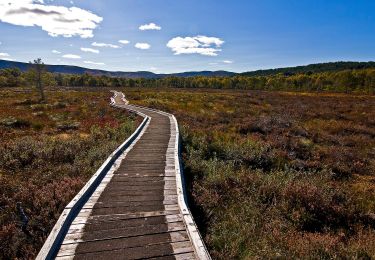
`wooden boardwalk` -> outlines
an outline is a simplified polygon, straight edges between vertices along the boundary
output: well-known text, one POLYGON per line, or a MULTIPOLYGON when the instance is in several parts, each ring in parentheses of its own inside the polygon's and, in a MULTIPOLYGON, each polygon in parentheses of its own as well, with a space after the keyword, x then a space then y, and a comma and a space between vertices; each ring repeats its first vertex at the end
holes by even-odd
MULTIPOLYGON (((125 151, 118 158, 88 198, 69 224, 62 241, 52 258, 62 259, 210 259, 189 212, 184 206, 183 190, 179 173, 179 163, 176 159, 177 149, 178 128, 171 115, 138 107, 126 105, 122 95, 115 93, 115 102, 116 106, 132 110, 144 116, 149 118, 139 135, 125 151)), ((46 243, 38 257, 42 259, 45 251, 52 247, 47 245, 51 241, 46 243)))

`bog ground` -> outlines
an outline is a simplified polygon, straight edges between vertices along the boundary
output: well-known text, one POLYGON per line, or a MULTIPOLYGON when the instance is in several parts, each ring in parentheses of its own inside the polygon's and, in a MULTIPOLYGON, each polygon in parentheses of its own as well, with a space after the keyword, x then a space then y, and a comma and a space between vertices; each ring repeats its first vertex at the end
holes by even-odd
MULTIPOLYGON (((345 258, 370 258, 375 256, 375 191, 375 97, 346 94, 274 92, 231 90, 141 88, 121 89, 132 103, 161 109, 175 114, 180 124, 183 141, 183 160, 193 214, 214 259, 248 258, 345 258)), ((4 258, 33 258, 62 209, 115 147, 129 135, 139 123, 139 119, 108 107, 109 89, 48 90, 49 105, 34 104, 35 95, 23 90, 1 90, 0 111, 1 127, 0 165, 1 191, 1 251, 4 258), (22 207, 30 219, 27 229, 22 231, 16 202, 22 202, 22 207)))
POLYGON ((375 159, 375 97, 337 94, 218 90, 164 89, 123 89, 132 102, 173 112, 179 120, 183 138, 185 173, 188 177, 195 216, 200 216, 200 226, 213 258, 220 259, 281 257, 286 258, 365 258, 374 257, 375 197, 375 159))

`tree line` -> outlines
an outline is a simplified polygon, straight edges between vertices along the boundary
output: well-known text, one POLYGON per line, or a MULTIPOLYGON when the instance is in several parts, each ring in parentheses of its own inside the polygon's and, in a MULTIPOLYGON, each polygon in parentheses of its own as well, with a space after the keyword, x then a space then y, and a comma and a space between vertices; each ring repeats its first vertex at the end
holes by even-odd
MULTIPOLYGON (((43 72, 43 85, 48 86, 75 87, 162 87, 185 88, 204 88, 227 89, 269 90, 296 91, 324 91, 371 94, 375 93, 375 68, 367 68, 365 69, 346 70, 340 71, 330 72, 286 74, 279 73, 275 75, 259 76, 246 76, 240 75, 229 77, 207 77, 203 76, 189 77, 169 77, 152 79, 138 78, 137 79, 112 77, 101 75, 101 76, 86 74, 79 75, 65 74, 58 74, 43 72)), ((22 72, 18 69, 2 69, 0 72, 0 87, 16 87, 25 86, 31 83, 35 85, 35 80, 30 80, 30 71, 26 72, 22 72)))
POLYGON ((266 69, 247 72, 241 73, 241 75, 246 76, 266 76, 280 74, 278 73, 293 75, 293 74, 304 73, 309 74, 313 73, 330 72, 335 72, 347 70, 370 69, 375 69, 375 62, 364 62, 338 61, 340 62, 335 62, 319 63, 299 66, 270 69, 266 69))

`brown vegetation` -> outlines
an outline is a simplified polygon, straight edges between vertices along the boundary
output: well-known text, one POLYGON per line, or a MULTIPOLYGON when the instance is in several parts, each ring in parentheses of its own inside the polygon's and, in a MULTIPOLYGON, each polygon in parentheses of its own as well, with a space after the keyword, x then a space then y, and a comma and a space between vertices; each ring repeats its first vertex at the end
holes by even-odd
MULTIPOLYGON (((190 194, 190 203, 195 218, 214 259, 288 258, 309 258, 314 259, 349 258, 370 259, 375 257, 375 131, 375 97, 343 94, 329 94, 199 89, 128 88, 123 90, 132 103, 153 107, 174 113, 179 121, 183 140, 183 157, 185 174, 190 194)), ((6 143, 7 153, 0 152, 3 165, 0 169, 1 183, 1 250, 9 256, 22 258, 33 257, 63 207, 92 173, 88 168, 95 170, 97 158, 104 158, 114 147, 106 145, 112 137, 125 133, 118 129, 127 117, 107 107, 108 90, 93 89, 89 90, 48 93, 51 99, 49 104, 35 104, 23 93, 1 92, 1 142, 6 143), (30 220, 26 234, 22 229, 17 204, 19 200, 30 220), (86 153, 71 153, 77 150, 77 143, 91 151, 86 153), (102 139, 98 142, 91 141, 99 132, 102 139), (53 165, 55 158, 59 158, 59 165, 53 165)))
POLYGON ((110 92, 89 93, 70 91, 47 91, 49 103, 37 104, 38 97, 37 93, 14 89, 9 90, 3 89, 0 93, 0 241, 0 259, 33 259, 40 248, 63 209, 110 154, 134 131, 136 118, 123 111, 117 110, 109 107, 110 92))
POLYGON ((335 94, 293 93, 284 92, 142 89, 125 89, 130 101, 172 112, 177 116, 182 130, 184 163, 190 191, 193 212, 213 257, 217 259, 278 258, 354 258, 369 259, 375 257, 375 102, 375 97, 335 94))

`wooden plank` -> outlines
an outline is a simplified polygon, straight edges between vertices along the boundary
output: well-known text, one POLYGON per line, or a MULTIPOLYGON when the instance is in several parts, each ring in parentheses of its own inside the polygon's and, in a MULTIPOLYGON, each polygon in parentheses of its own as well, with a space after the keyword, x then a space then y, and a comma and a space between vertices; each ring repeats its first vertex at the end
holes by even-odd
POLYGON ((143 206, 156 205, 161 205, 159 204, 168 205, 177 205, 178 203, 177 198, 173 200, 155 200, 135 201, 128 201, 124 200, 120 201, 111 201, 110 203, 106 203, 98 201, 97 202, 89 203, 89 202, 85 204, 83 208, 102 208, 123 207, 143 206))
MULTIPOLYGON (((157 257, 161 257, 166 256, 173 255, 173 247, 178 248, 179 251, 185 253, 192 253, 191 249, 190 242, 175 242, 175 243, 156 245, 145 246, 114 250, 82 254, 75 255, 74 259, 106 259, 104 260, 113 259, 137 259, 157 257)), ((55 259, 72 259, 70 258, 59 257, 55 259)))
POLYGON ((149 225, 154 225, 162 223, 171 223, 184 221, 182 215, 169 215, 168 217, 160 216, 145 218, 127 219, 123 220, 111 221, 91 222, 87 221, 86 223, 76 223, 71 225, 68 234, 73 234, 73 233, 94 231, 103 230, 108 230, 113 229, 124 228, 139 227, 149 225))
POLYGON ((109 240, 117 238, 130 237, 151 234, 163 233, 167 232, 178 231, 182 231, 186 230, 183 222, 176 222, 168 224, 168 225, 164 223, 156 225, 150 225, 139 227, 135 227, 121 228, 113 230, 103 230, 88 232, 83 233, 78 231, 75 233, 67 234, 62 244, 68 244, 84 242, 90 241, 109 240))
POLYGON ((196 259, 196 257, 194 253, 184 253, 180 254, 174 255, 175 259, 178 260, 189 260, 196 259))
MULTIPOLYGON (((170 215, 181 215, 179 214, 179 210, 168 211, 163 210, 163 211, 144 212, 130 213, 122 214, 106 215, 102 215, 90 216, 86 219, 88 223, 95 222, 118 221, 128 219, 146 218, 150 217, 159 216, 163 216, 167 217, 170 215)), ((82 219, 78 217, 74 220, 73 224, 77 224, 82 223, 82 219)))
POLYGON ((80 244, 77 251, 77 244, 71 244, 63 245, 60 250, 58 256, 68 256, 76 254, 80 254, 96 252, 107 251, 129 248, 147 246, 155 245, 167 243, 190 241, 186 231, 176 231, 178 232, 163 233, 124 238, 114 239, 110 241, 100 241, 84 242, 80 244))

